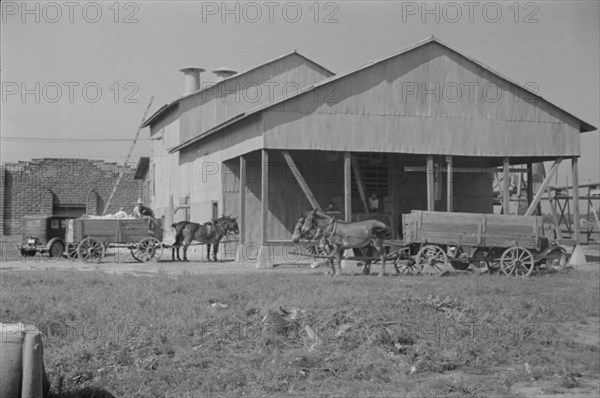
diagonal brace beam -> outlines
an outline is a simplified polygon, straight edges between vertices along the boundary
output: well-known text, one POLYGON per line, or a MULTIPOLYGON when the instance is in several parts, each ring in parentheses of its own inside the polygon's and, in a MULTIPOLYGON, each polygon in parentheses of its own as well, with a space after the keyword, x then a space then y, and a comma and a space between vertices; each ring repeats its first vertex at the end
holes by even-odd
POLYGON ((525 216, 531 216, 535 210, 538 204, 546 190, 552 178, 557 171, 559 166, 563 159, 560 156, 555 162, 544 179, 542 183, 525 213, 525 216))
POLYGON ((317 208, 320 212, 322 209, 311 190, 306 181, 303 177, 298 168, 296 164, 291 156, 288 151, 282 151, 282 154, 287 164, 304 193, 313 208, 317 208))
POLYGON ((356 180, 359 193, 365 212, 370 212, 367 201, 367 197, 366 190, 359 163, 357 157, 351 157, 352 170, 356 180))

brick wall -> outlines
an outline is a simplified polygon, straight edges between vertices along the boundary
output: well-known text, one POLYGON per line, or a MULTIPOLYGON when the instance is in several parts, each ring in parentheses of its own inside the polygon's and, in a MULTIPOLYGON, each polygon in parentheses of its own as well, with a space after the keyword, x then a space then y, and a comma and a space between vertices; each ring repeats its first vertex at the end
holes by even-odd
MULTIPOLYGON (((31 214, 52 214, 53 207, 70 205, 85 206, 88 214, 101 214, 109 197, 122 166, 97 160, 46 158, 27 162, 9 163, 2 165, 0 192, 1 214, 2 232, 6 235, 17 235, 21 233, 20 229, 23 216, 31 214)), ((133 210, 133 204, 142 194, 142 181, 133 179, 135 171, 132 167, 125 167, 123 177, 106 213, 115 213, 122 205, 129 214, 133 210)))

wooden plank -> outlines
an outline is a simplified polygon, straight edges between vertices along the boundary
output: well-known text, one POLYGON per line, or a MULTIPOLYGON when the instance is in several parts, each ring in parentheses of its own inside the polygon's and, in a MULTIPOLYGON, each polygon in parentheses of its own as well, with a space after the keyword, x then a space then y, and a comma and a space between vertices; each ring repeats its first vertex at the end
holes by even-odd
POLYGON ((433 156, 429 154, 426 158, 426 167, 427 201, 427 211, 434 211, 435 209, 434 174, 434 169, 433 156))
POLYGON ((453 212, 453 160, 452 156, 446 156, 447 170, 447 212, 453 212))
POLYGON ((503 213, 507 215, 510 214, 510 195, 509 172, 509 158, 504 156, 503 161, 503 213))
POLYGON ((468 224, 464 223, 460 224, 446 223, 423 223, 421 227, 421 231, 428 231, 451 232, 473 234, 478 234, 481 228, 480 229, 481 224, 478 223, 474 224, 468 224))
POLYGON ((529 205, 528 209, 525 213, 525 216, 529 216, 533 214, 541 198, 545 192, 552 178, 556 172, 559 166, 562 161, 562 158, 557 158, 557 159, 547 174, 539 188, 535 196, 529 205))
POLYGON ((512 235, 491 235, 486 235, 482 244, 484 246, 490 247, 494 247, 507 248, 513 246, 516 242, 520 247, 524 247, 530 249, 536 249, 538 240, 531 236, 516 237, 512 235))
POLYGON ((578 166, 578 158, 574 156, 571 160, 572 166, 573 200, 574 222, 574 237, 576 244, 580 244, 580 222, 579 199, 579 189, 578 166))
POLYGON ((498 234, 502 235, 525 236, 536 236, 532 231, 532 225, 512 225, 508 224, 504 225, 498 224, 494 224, 492 225, 488 225, 486 235, 491 235, 498 234))
POLYGON ((313 208, 317 208, 319 211, 323 211, 312 191, 305 180, 289 152, 284 150, 282 154, 287 164, 299 185, 313 208))
POLYGON ((351 156, 350 152, 344 152, 344 192, 345 214, 345 222, 351 222, 352 216, 351 186, 351 156))
MULTIPOLYGON (((357 158, 351 156, 351 160, 352 170, 356 179, 360 198, 363 204, 364 210, 367 214, 370 210, 367 201, 367 197, 366 190, 364 182, 360 168, 360 165, 357 158)), ((380 199, 383 200, 383 198, 380 199)))

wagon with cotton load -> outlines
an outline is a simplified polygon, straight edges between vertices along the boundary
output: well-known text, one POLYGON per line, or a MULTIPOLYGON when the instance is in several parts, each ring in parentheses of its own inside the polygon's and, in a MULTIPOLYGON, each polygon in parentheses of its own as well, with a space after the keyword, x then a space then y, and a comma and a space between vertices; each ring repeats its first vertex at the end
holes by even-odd
POLYGON ((413 211, 403 215, 403 248, 412 248, 413 252, 400 269, 405 273, 423 273, 436 275, 444 272, 451 266, 456 269, 467 269, 470 265, 481 270, 500 271, 507 275, 518 276, 528 276, 541 267, 560 269, 566 265, 567 259, 566 250, 544 234, 543 216, 530 216, 422 211, 413 211))
POLYGON ((69 257, 73 258, 77 257, 81 260, 87 262, 98 262, 105 256, 107 249, 112 248, 124 249, 128 250, 134 259, 141 262, 155 261, 159 259, 162 253, 164 246, 162 242, 162 226, 159 220, 143 218, 123 218, 119 219, 93 218, 81 218, 69 220, 66 235, 66 251, 69 257))

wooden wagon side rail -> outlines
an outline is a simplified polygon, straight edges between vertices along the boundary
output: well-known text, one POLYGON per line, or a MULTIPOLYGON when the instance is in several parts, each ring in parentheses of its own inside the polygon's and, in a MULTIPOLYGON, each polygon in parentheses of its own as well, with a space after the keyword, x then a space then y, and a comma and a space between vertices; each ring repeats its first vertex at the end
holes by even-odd
POLYGON ((450 244, 463 246, 509 247, 515 245, 532 249, 538 248, 538 243, 542 233, 543 222, 541 216, 524 216, 466 213, 451 213, 420 211, 414 211, 403 216, 403 221, 405 229, 405 243, 415 243, 450 244))

